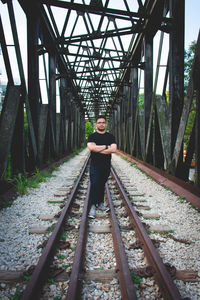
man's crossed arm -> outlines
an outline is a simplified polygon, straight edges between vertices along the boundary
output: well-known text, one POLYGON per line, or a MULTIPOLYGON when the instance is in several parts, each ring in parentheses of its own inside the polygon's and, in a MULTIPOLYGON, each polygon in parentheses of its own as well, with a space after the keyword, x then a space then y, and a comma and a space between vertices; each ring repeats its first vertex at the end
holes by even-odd
POLYGON ((102 154, 110 154, 116 152, 117 148, 117 145, 114 143, 108 146, 107 146, 108 148, 106 149, 106 145, 97 145, 93 142, 89 142, 88 144, 87 142, 87 146, 90 151, 94 152, 98 152, 102 154))

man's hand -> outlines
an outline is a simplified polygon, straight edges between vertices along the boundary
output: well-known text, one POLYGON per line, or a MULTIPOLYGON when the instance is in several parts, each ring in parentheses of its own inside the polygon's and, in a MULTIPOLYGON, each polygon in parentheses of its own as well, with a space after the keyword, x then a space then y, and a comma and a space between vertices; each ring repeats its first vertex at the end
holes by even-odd
POLYGON ((117 144, 112 144, 107 147, 109 148, 102 151, 100 152, 103 154, 108 154, 115 153, 117 149, 117 144))

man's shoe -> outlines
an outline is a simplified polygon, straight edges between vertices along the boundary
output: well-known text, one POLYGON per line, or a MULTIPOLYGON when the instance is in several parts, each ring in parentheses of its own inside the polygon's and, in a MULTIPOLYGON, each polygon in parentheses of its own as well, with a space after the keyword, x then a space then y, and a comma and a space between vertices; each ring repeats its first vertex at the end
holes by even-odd
POLYGON ((88 217, 94 219, 96 216, 96 209, 95 205, 92 205, 89 213, 88 217))
POLYGON ((98 208, 103 211, 107 212, 111 209, 107 206, 105 206, 103 202, 99 204, 98 208))

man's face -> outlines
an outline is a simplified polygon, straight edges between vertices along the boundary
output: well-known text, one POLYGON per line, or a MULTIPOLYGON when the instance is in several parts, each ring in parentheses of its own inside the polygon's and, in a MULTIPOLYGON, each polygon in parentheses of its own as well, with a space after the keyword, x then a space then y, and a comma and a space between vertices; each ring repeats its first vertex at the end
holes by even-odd
POLYGON ((107 124, 105 119, 103 118, 99 118, 96 123, 96 127, 98 131, 103 131, 101 132, 105 131, 106 126, 107 124))

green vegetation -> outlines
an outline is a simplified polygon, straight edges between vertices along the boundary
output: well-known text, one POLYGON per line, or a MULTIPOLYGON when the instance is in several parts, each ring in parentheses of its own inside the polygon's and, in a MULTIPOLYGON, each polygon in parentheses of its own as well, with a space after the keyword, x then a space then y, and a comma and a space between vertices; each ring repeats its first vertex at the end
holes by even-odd
MULTIPOLYGON (((194 56, 196 47, 196 43, 194 40, 189 47, 189 48, 185 53, 184 72, 184 84, 185 94, 186 96, 188 86, 189 84, 189 79, 191 74, 192 66, 194 60, 194 56)), ((194 123, 196 114, 196 96, 194 93, 192 104, 190 110, 187 124, 184 137, 184 142, 185 148, 187 148, 194 123)))
POLYGON ((71 264, 69 263, 67 264, 62 264, 62 268, 66 269, 67 268, 71 267, 71 264))
POLYGON ((15 294, 13 294, 11 295, 11 299, 15 300, 19 300, 20 298, 20 294, 22 293, 18 290, 16 290, 15 294))
POLYGON ((139 109, 143 109, 144 107, 144 94, 139 94, 138 99, 138 107, 139 109))
MULTIPOLYGON (((19 195, 23 195, 28 193, 28 188, 37 188, 41 182, 45 182, 48 178, 54 177, 56 176, 52 174, 52 171, 57 170, 60 168, 55 166, 52 161, 48 161, 48 169, 50 169, 50 172, 44 171, 40 171, 37 167, 35 172, 33 173, 32 177, 29 178, 27 174, 18 173, 18 174, 13 176, 13 178, 12 179, 11 164, 11 160, 9 155, 8 162, 8 166, 6 171, 5 180, 12 183, 15 189, 19 195)), ((85 144, 82 144, 80 149, 74 148, 72 153, 64 162, 68 161, 71 158, 78 154, 85 148, 85 144)), ((0 209, 8 207, 12 205, 13 201, 13 200, 10 201, 6 199, 3 199, 4 197, 2 196, 2 200, 3 200, 0 206, 0 209)), ((60 204, 60 201, 56 202, 60 204)))
POLYGON ((197 211, 198 211, 198 209, 193 203, 191 206, 192 210, 193 209, 197 211))
POLYGON ((132 280, 134 284, 138 284, 141 283, 141 277, 137 275, 136 276, 132 270, 131 269, 130 273, 132 280))
POLYGON ((171 188, 170 188, 166 186, 164 187, 167 191, 171 191, 172 192, 171 188))
POLYGON ((94 132, 94 128, 92 124, 90 122, 86 122, 85 125, 85 137, 86 141, 87 141, 89 134, 93 133, 94 132))
POLYGON ((57 254, 57 258, 60 260, 64 260, 66 257, 66 256, 61 254, 57 254))
POLYGON ((19 194, 20 195, 26 194, 27 192, 28 186, 28 182, 29 182, 28 178, 24 176, 20 173, 19 174, 14 176, 14 186, 17 191, 19 194))
POLYGON ((184 197, 178 197, 179 202, 183 204, 184 203, 186 202, 186 198, 184 197))
POLYGON ((11 177, 12 175, 11 166, 11 156, 9 153, 8 158, 7 169, 6 169, 4 177, 7 182, 11 177))
POLYGON ((61 237, 61 240, 66 240, 68 238, 68 234, 67 233, 63 233, 61 237))
POLYGON ((2 201, 0 203, 0 209, 12 206, 12 205, 14 201, 15 200, 8 200, 6 197, 2 196, 1 195, 2 201))
POLYGON ((31 179, 30 177, 29 179, 26 175, 22 175, 20 172, 19 174, 14 176, 14 184, 13 184, 17 192, 21 195, 27 194, 28 190, 28 188, 37 188, 41 182, 43 182, 47 180, 47 178, 49 178, 53 176, 51 173, 47 172, 40 172, 39 169, 36 169, 36 171, 31 179))
POLYGON ((50 284, 54 284, 55 282, 53 278, 49 278, 48 281, 50 284))
POLYGON ((26 282, 26 285, 28 283, 31 277, 32 276, 26 276, 25 274, 24 278, 26 282))

